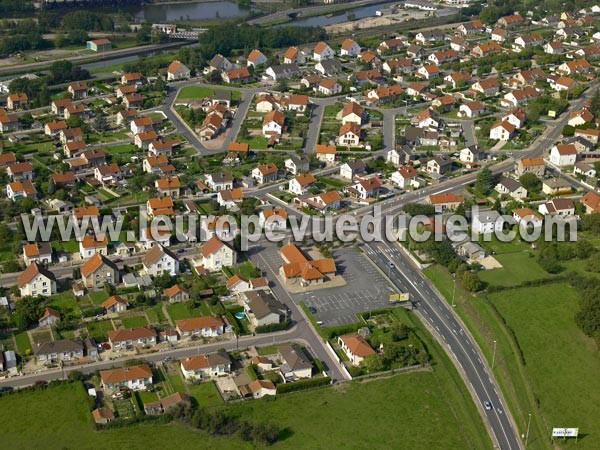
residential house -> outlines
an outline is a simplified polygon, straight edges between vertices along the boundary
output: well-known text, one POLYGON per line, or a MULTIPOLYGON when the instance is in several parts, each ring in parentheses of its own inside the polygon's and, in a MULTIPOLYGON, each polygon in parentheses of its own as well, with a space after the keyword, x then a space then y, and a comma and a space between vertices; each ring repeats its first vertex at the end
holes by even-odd
POLYGON ((219 270, 224 266, 232 266, 236 264, 237 256, 236 251, 228 244, 220 240, 217 236, 213 236, 204 244, 201 250, 201 257, 202 265, 205 270, 219 270))
POLYGON ((324 214, 329 211, 341 208, 341 198, 339 194, 335 189, 327 192, 315 195, 308 194, 295 200, 296 203, 302 207, 304 207, 315 210, 324 214))
POLYGON ((179 261, 176 255, 168 249, 159 244, 152 247, 152 249, 146 253, 142 261, 143 267, 147 274, 156 277, 161 275, 166 272, 171 276, 176 276, 179 272, 179 261))
POLYGON ((263 164, 260 164, 252 170, 251 175, 255 182, 262 185, 263 184, 276 181, 278 177, 278 169, 276 165, 272 163, 267 163, 263 164))
POLYGON ((189 68, 178 60, 173 60, 170 64, 167 69, 167 81, 172 81, 176 80, 189 79, 191 75, 191 72, 189 68))
POLYGON ((217 200, 220 206, 223 206, 229 209, 235 208, 237 204, 241 202, 243 198, 243 192, 241 188, 236 188, 232 189, 227 189, 218 191, 217 200))
POLYGON ((102 289, 105 284, 116 285, 119 283, 120 276, 118 267, 105 256, 99 253, 96 253, 85 261, 80 269, 83 285, 88 288, 102 289))
POLYGON ((471 87, 472 90, 481 94, 486 97, 498 95, 500 88, 500 84, 497 77, 491 77, 484 79, 480 80, 474 83, 471 87))
POLYGON ((585 207, 586 214, 600 213, 600 194, 592 191, 588 191, 582 196, 580 201, 585 207))
POLYGON ((126 311, 129 305, 126 299, 118 295, 113 295, 103 302, 102 305, 107 314, 110 313, 121 313, 126 311))
POLYGON ((338 145, 345 145, 351 147, 356 147, 360 145, 361 130, 359 125, 353 122, 348 122, 341 126, 338 135, 337 141, 338 145))
POLYGON ((506 177, 502 177, 498 183, 496 184, 495 189, 498 193, 504 195, 508 195, 515 199, 519 200, 523 200, 527 197, 528 193, 527 189, 522 186, 519 181, 512 178, 506 177))
POLYGON ((168 298, 169 303, 173 303, 184 302, 188 300, 190 296, 188 291, 177 284, 176 283, 173 287, 167 288, 163 290, 163 295, 168 298))
POLYGON ((574 169, 574 173, 589 178, 593 178, 596 176, 597 172, 595 168, 591 165, 587 163, 583 162, 579 162, 575 164, 574 169))
POLYGON ((574 135, 576 137, 581 137, 587 140, 593 144, 596 145, 598 144, 600 134, 600 130, 598 129, 591 128, 587 129, 576 129, 574 135))
POLYGON ((570 113, 568 124, 570 126, 575 127, 587 124, 592 122, 595 116, 585 107, 581 109, 570 113))
POLYGON ((309 161, 307 157, 303 155, 297 156, 295 155, 285 160, 284 164, 286 171, 294 175, 295 175, 309 171, 309 161))
POLYGON ((285 63, 283 64, 270 66, 265 72, 268 77, 274 81, 278 81, 282 79, 286 79, 291 78, 297 76, 301 76, 302 73, 299 67, 294 63, 285 63))
POLYGON ((223 334, 225 330, 225 323, 220 318, 211 316, 203 316, 199 317, 194 317, 175 321, 176 328, 182 339, 196 337, 217 337, 223 334))
POLYGON ((428 161, 426 167, 426 171, 429 173, 439 174, 442 175, 451 170, 452 166, 452 160, 448 157, 444 155, 439 155, 428 161))
POLYGON ((281 98, 280 105, 281 103, 281 109, 285 111, 294 111, 298 113, 302 113, 306 112, 308 105, 309 99, 307 95, 290 94, 281 98))
POLYGON ((286 320, 288 316, 288 311, 287 307, 277 300, 275 298, 272 293, 264 290, 258 290, 256 291, 247 291, 242 294, 242 298, 245 313, 252 326, 256 327, 269 325, 278 324, 286 320))
POLYGON ((305 286, 322 283, 327 279, 335 275, 336 271, 335 261, 331 258, 324 258, 316 260, 309 260, 296 245, 290 243, 283 246, 280 250, 280 254, 284 262, 279 271, 281 277, 288 283, 297 283, 302 286, 305 286))
POLYGON ((543 177, 545 172, 545 166, 543 158, 539 157, 533 158, 523 158, 516 161, 515 171, 518 177, 526 173, 533 173, 539 178, 543 177))
POLYGON ((151 198, 147 200, 146 208, 148 217, 150 218, 162 216, 171 216, 175 215, 173 199, 167 196, 168 197, 161 197, 151 198))
POLYGON ((524 109, 520 108, 515 108, 501 118, 502 121, 506 121, 512 125, 517 129, 522 128, 525 122, 526 118, 526 113, 524 109))
POLYGON ((475 163, 480 161, 484 159, 486 155, 485 150, 477 144, 475 144, 464 148, 460 151, 459 158, 460 162, 471 163, 475 163))
POLYGON ((344 353, 345 353, 352 365, 359 366, 364 360, 368 356, 376 354, 375 350, 368 343, 363 336, 356 334, 346 335, 338 337, 338 343, 344 353))
POLYGON ((486 107, 484 103, 480 101, 470 101, 460 105, 458 115, 460 117, 466 117, 471 118, 479 116, 485 114, 487 111, 486 107))
POLYGON ((104 389, 111 390, 115 390, 121 387, 126 387, 132 390, 146 390, 153 382, 153 377, 151 368, 146 364, 143 364, 100 371, 100 378, 104 389))
POLYGON ((206 175, 205 180, 206 184, 212 191, 217 192, 228 189, 229 190, 233 189, 233 175, 229 172, 215 172, 206 175))
POLYGON ((293 380, 313 377, 312 376, 312 363, 300 346, 296 344, 287 344, 278 347, 278 359, 282 361, 282 363, 279 368, 282 375, 285 380, 293 380))
POLYGON ((155 180, 155 187, 160 195, 165 196, 173 197, 174 198, 179 197, 181 184, 179 178, 175 177, 168 176, 155 180))
POLYGON ((36 262, 32 262, 27 267, 17 278, 17 285, 20 291, 21 297, 30 296, 35 297, 39 295, 46 297, 53 295, 57 293, 57 286, 54 274, 36 262))
POLYGON ((526 24, 522 16, 518 13, 513 13, 515 14, 502 17, 496 22, 497 25, 506 28, 512 28, 526 24))
POLYGON ((249 54, 247 60, 247 67, 252 67, 256 69, 257 67, 261 66, 265 63, 267 62, 267 58, 261 51, 257 49, 253 49, 249 54))
POLYGON ((87 82, 83 81, 77 81, 70 83, 68 87, 68 91, 71 95, 73 100, 78 100, 87 98, 88 90, 89 88, 87 82))
POLYGON ((544 180, 543 181, 542 186, 542 190, 545 194, 550 195, 556 195, 567 194, 572 193, 573 189, 570 183, 566 180, 562 178, 553 178, 544 180))
POLYGON ((136 348, 156 346, 157 340, 157 334, 154 329, 147 327, 138 327, 136 328, 122 329, 112 330, 108 332, 108 342, 111 346, 112 350, 116 352, 132 350, 136 348))
POLYGON ((500 121, 495 123, 494 123, 490 129, 490 133, 489 135, 490 139, 508 141, 513 135, 515 131, 515 126, 510 123, 511 122, 505 121, 500 121))
POLYGON ((26 161, 27 162, 18 162, 14 164, 8 165, 6 168, 6 172, 12 181, 33 180, 33 167, 30 162, 26 161))
POLYGON ((246 67, 241 67, 232 69, 222 73, 221 75, 224 82, 229 83, 241 84, 246 83, 252 81, 253 77, 250 73, 246 67))
POLYGON ((576 161, 577 157, 577 150, 574 144, 557 144, 551 148, 550 152, 549 159, 551 163, 557 166, 565 166, 574 165, 576 161))
POLYGON ((324 162, 328 164, 333 164, 335 161, 337 150, 335 145, 317 144, 315 151, 316 157, 319 161, 324 162))
POLYGON ((38 194, 33 184, 30 180, 25 180, 21 181, 17 181, 9 183, 6 188, 8 198, 13 201, 16 201, 22 198, 36 198, 38 194))
POLYGON ((7 109, 11 110, 22 109, 27 108, 28 104, 28 97, 26 93, 12 93, 14 94, 9 94, 6 100, 7 102, 7 109))
POLYGON ((234 67, 232 63, 226 58, 220 54, 216 54, 209 63, 209 71, 216 71, 220 72, 230 70, 234 67))
POLYGON ((365 200, 369 198, 376 198, 378 197, 381 186, 380 180, 376 177, 372 177, 358 180, 357 182, 352 185, 344 187, 344 191, 350 194, 350 196, 358 199, 365 200))
POLYGON ((471 49, 471 55, 475 57, 481 57, 481 58, 485 57, 502 52, 502 47, 495 40, 490 42, 484 42, 479 44, 475 46, 471 49))
POLYGON ((322 61, 328 59, 334 58, 335 54, 334 50, 326 43, 321 41, 315 47, 313 53, 313 60, 318 61, 322 61))
POLYGON ((42 315, 38 321, 38 327, 49 326, 55 326, 60 320, 60 313, 54 309, 46 307, 42 315))
POLYGON ((361 48, 359 44, 354 41, 353 39, 347 38, 342 43, 340 51, 340 56, 357 56, 361 52, 361 48))
POLYGON ((79 243, 79 252, 82 259, 86 259, 91 257, 97 253, 104 255, 107 255, 108 251, 107 249, 108 241, 105 235, 98 239, 95 235, 89 235, 85 235, 79 243))
POLYGON ((263 136, 269 138, 277 138, 282 135, 285 118, 284 114, 278 110, 274 110, 269 113, 263 118, 262 131, 263 136))
POLYGON ((293 193, 297 195, 303 195, 307 193, 309 187, 311 187, 316 181, 313 175, 309 173, 305 174, 300 174, 295 177, 289 181, 288 190, 293 193))
POLYGON ((124 85, 134 85, 139 86, 143 84, 144 84, 144 79, 143 75, 139 72, 133 72, 129 73, 124 73, 121 77, 121 84, 124 85))
POLYGON ((36 262, 43 265, 52 263, 52 248, 49 242, 34 242, 34 243, 28 244, 23 245, 23 260, 26 266, 28 266, 32 263, 36 262))
POLYGON ((405 189, 409 187, 418 174, 415 168, 411 165, 403 165, 396 171, 391 174, 390 180, 400 188, 405 189))
POLYGON ((538 210, 541 214, 546 215, 555 215, 564 217, 569 216, 575 215, 575 205, 573 200, 568 198, 555 198, 545 203, 539 204, 538 210))
POLYGON ((240 391, 244 397, 252 397, 256 399, 262 398, 267 395, 274 396, 276 395, 276 388, 272 381, 268 380, 260 380, 258 379, 253 381, 247 385, 240 386, 240 391))
POLYGON ((340 94, 342 91, 342 86, 334 79, 324 78, 320 80, 317 90, 320 93, 328 96, 340 94))
POLYGON ((513 217, 520 227, 527 229, 529 226, 533 226, 533 228, 537 228, 542 226, 542 216, 537 212, 529 208, 521 208, 513 210, 513 217))
POLYGON ((456 195, 457 194, 450 192, 445 193, 433 194, 428 196, 427 202, 434 206, 442 211, 449 209, 451 210, 455 209, 458 205, 464 201, 464 197, 456 195))
POLYGON ((33 351, 36 357, 38 364, 54 364, 84 358, 84 347, 80 340, 68 339, 64 339, 62 340, 52 341, 34 345, 33 351))
POLYGON ((135 146, 143 150, 148 149, 149 145, 154 142, 158 140, 158 136, 154 130, 148 130, 150 131, 143 132, 135 135, 134 140, 135 146))
POLYGON ((359 159, 353 159, 349 160, 340 167, 340 176, 347 179, 352 180, 357 176, 366 173, 366 166, 363 160, 359 159))
POLYGON ((325 60, 321 61, 315 65, 315 70, 324 76, 334 76, 342 72, 343 68, 340 61, 336 59, 325 60))
POLYGON ((474 232, 478 234, 487 234, 501 232, 503 231, 504 220, 498 212, 494 210, 485 210, 483 211, 479 211, 472 216, 471 227, 474 232))
POLYGON ((539 97, 541 94, 538 90, 532 87, 527 87, 523 89, 516 89, 504 95, 501 101, 501 105, 505 107, 514 108, 527 104, 529 100, 539 97))
POLYGON ((358 125, 362 125, 364 113, 364 109, 358 103, 354 102, 350 102, 345 104, 341 112, 341 116, 342 126, 350 122, 358 125))
POLYGON ((288 216, 286 210, 280 206, 275 208, 270 208, 261 210, 259 214, 259 226, 267 230, 282 230, 286 229, 287 225, 287 220, 288 216))
POLYGON ((179 359, 181 370, 186 380, 195 380, 207 378, 212 378, 225 375, 231 373, 231 360, 229 356, 226 352, 218 352, 202 355, 196 355, 179 359))
POLYGON ((68 98, 63 98, 65 99, 59 99, 53 100, 51 104, 51 108, 52 114, 59 116, 64 116, 64 112, 67 106, 71 106, 72 104, 72 99, 68 98))

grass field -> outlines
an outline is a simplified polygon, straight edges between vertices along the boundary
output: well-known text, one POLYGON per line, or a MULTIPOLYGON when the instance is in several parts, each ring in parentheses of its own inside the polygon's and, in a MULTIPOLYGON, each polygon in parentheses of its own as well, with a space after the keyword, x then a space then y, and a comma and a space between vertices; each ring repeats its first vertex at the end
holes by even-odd
POLYGON ((167 306, 167 311, 169 315, 173 321, 184 319, 192 317, 211 315, 210 310, 205 302, 201 302, 199 307, 195 308, 191 308, 188 303, 178 303, 172 304, 167 306))
MULTIPOLYGON (((478 343, 491 366, 495 340, 497 348, 494 371, 521 433, 525 432, 528 414, 533 413, 528 449, 551 449, 549 438, 551 427, 571 426, 558 424, 567 420, 575 422, 585 436, 576 447, 571 447, 575 442, 560 442, 560 448, 600 448, 600 437, 591 423, 592 418, 600 415, 598 398, 600 391, 596 374, 600 365, 597 347, 575 326, 574 315, 578 308, 576 292, 565 283, 561 282, 533 288, 515 288, 487 295, 473 296, 456 284, 456 311, 464 321, 478 343), (520 351, 523 355, 524 363, 520 359, 520 351)), ((424 271, 450 303, 452 294, 452 279, 446 270, 436 265, 424 271)))
POLYGON ((508 286, 512 286, 517 285, 529 280, 551 278, 552 276, 542 269, 536 260, 535 255, 527 251, 497 254, 493 257, 504 267, 495 269, 484 270, 479 273, 481 280, 491 285, 508 286))
POLYGON ((131 328, 147 326, 149 324, 148 323, 145 316, 143 315, 140 315, 136 316, 131 316, 124 318, 122 318, 122 323, 125 328, 131 328))
POLYGON ((198 384, 189 384, 188 387, 190 393, 196 400, 199 405, 205 407, 210 406, 214 406, 222 404, 222 400, 213 381, 209 381, 198 384))
POLYGON ((593 340, 585 336, 577 326, 573 317, 578 308, 578 295, 575 289, 563 283, 540 287, 514 290, 508 295, 498 293, 488 296, 489 300, 495 305, 507 324, 514 332, 525 359, 525 375, 530 382, 547 428, 543 435, 531 435, 531 441, 548 439, 551 427, 572 426, 559 424, 575 424, 585 436, 575 445, 574 441, 560 442, 561 448, 596 449, 600 448, 600 432, 597 425, 597 420, 600 416, 600 359, 597 346, 593 340))
POLYGON ((24 331, 19 333, 15 334, 15 341, 17 352, 21 355, 25 355, 28 350, 32 351, 32 346, 27 332, 24 331))
MULTIPOLYGON (((203 98, 211 96, 214 92, 223 91, 223 89, 216 89, 208 87, 198 86, 187 86, 182 88, 178 94, 177 99, 192 99, 203 98)), ((232 100, 239 100, 241 97, 241 92, 236 90, 232 90, 232 100)))
POLYGON ((90 336, 98 342, 103 342, 107 340, 107 333, 114 329, 111 320, 102 320, 98 321, 89 322, 88 321, 86 325, 90 336))

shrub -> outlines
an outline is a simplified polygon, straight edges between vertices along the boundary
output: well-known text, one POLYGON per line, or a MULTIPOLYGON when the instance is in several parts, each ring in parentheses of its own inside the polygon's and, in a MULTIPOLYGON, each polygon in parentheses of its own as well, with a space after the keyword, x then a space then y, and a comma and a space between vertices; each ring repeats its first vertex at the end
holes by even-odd
POLYGON ((284 330, 289 326, 290 322, 290 320, 286 320, 286 321, 276 324, 272 324, 264 325, 256 327, 255 332, 258 334, 273 332, 284 330))
POLYGON ((286 393, 314 388, 331 384, 331 377, 323 377, 319 378, 315 378, 288 383, 277 385, 277 394, 281 394, 286 393))

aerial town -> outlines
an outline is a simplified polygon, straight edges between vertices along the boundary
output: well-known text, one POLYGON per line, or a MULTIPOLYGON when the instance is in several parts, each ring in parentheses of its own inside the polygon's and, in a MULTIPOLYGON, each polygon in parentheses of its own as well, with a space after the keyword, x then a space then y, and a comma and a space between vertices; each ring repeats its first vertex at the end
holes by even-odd
POLYGON ((600 4, 587 1, 534 3, 522 1, 320 1, 63 2, 6 0, 0 13, 0 399, 0 446, 5 449, 161 448, 172 443, 183 449, 207 445, 217 449, 465 449, 540 450, 600 448, 600 54, 600 4), (378 240, 376 215, 394 218, 378 240), (350 240, 342 228, 351 221, 358 227, 350 240))

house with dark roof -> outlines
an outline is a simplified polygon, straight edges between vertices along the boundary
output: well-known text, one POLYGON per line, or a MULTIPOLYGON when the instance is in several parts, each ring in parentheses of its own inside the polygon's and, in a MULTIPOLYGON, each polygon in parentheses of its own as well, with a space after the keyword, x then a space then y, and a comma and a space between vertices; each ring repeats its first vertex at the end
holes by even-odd
POLYGON ((103 289, 104 284, 117 285, 120 279, 120 275, 118 267, 110 260, 106 256, 96 253, 91 257, 81 266, 80 270, 83 284, 86 288, 103 289))
POLYGON ((282 323, 288 316, 288 308, 276 299, 271 292, 264 290, 243 291, 242 300, 244 304, 244 311, 250 322, 254 327, 282 323))
POLYGON ((280 372, 284 379, 291 381, 299 379, 312 378, 312 363, 302 348, 297 344, 289 344, 287 345, 282 345, 278 347, 278 358, 282 363, 279 367, 280 372))
POLYGON ((33 351, 36 357, 38 364, 51 364, 63 361, 70 361, 84 357, 84 347, 81 341, 70 339, 65 339, 63 340, 53 341, 35 345, 33 351))
POLYGON ((108 341, 114 351, 125 351, 137 348, 154 346, 157 342, 157 334, 154 329, 147 327, 139 327, 135 328, 113 330, 108 332, 108 341))

